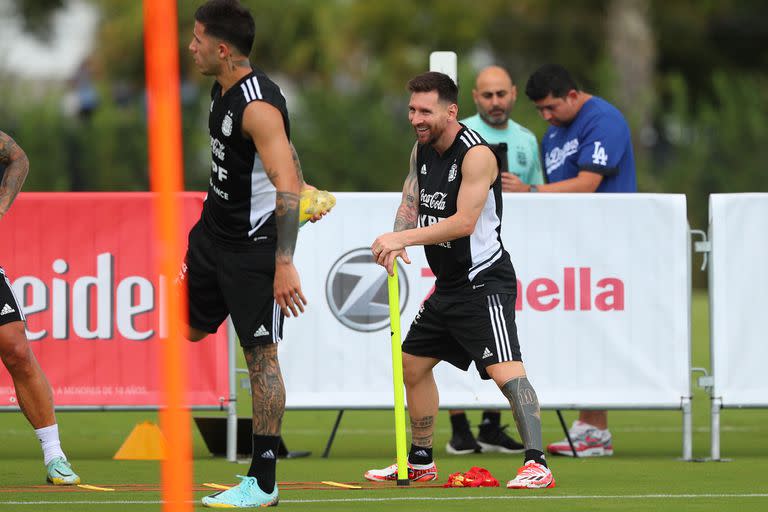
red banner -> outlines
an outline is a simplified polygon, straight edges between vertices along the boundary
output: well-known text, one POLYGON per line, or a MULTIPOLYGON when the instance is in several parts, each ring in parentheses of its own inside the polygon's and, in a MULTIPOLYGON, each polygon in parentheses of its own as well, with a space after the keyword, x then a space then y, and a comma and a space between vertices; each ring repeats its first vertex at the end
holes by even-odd
MULTIPOLYGON (((23 193, 18 197, 9 213, 0 222, 0 263, 12 283, 15 295, 27 318, 27 334, 36 355, 51 384, 56 406, 161 406, 159 346, 167 336, 167 325, 162 307, 164 294, 174 293, 174 284, 159 277, 154 250, 159 244, 154 232, 152 195, 148 193, 23 193)), ((192 406, 216 406, 228 397, 226 326, 199 343, 189 343, 189 364, 188 403, 192 406)), ((202 193, 183 193, 180 197, 184 225, 179 226, 179 236, 184 237, 199 217, 203 198, 202 193)), ((13 383, 4 367, 0 372, 0 407, 16 405, 13 383)))

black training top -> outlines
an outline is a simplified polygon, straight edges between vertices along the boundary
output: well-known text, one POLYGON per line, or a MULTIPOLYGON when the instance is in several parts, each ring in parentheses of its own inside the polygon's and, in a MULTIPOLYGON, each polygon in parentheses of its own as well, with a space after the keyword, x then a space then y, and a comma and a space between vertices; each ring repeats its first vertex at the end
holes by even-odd
MULTIPOLYGON (((507 252, 504 248, 501 239, 502 200, 501 191, 501 179, 500 174, 489 189, 485 204, 472 234, 465 237, 435 245, 427 245, 424 249, 430 267, 436 277, 436 295, 443 300, 462 300, 474 296, 484 296, 496 293, 514 293, 516 285, 514 270, 507 252)), ((465 155, 475 146, 488 145, 476 132, 463 126, 453 143, 441 157, 431 145, 420 145, 417 150, 417 174, 420 199, 418 225, 422 227, 437 223, 455 214, 457 210, 457 198, 462 179, 462 166, 465 155)))
POLYGON ((266 175, 262 161, 251 139, 243 135, 242 128, 243 112, 251 101, 264 101, 278 109, 282 115, 286 134, 290 140, 289 118, 285 99, 280 88, 261 71, 254 68, 251 73, 245 76, 222 95, 220 83, 216 82, 212 87, 209 120, 209 128, 212 157, 212 166, 207 197, 202 211, 202 224, 215 238, 232 242, 268 239, 276 239, 276 229, 274 217, 276 190, 266 175))

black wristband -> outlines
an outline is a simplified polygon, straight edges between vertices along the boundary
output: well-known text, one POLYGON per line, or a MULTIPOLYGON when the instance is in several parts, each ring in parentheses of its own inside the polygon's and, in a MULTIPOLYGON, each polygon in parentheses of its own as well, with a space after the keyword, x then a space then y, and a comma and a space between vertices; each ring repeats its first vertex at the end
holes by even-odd
POLYGON ((537 185, 530 185, 529 188, 529 192, 537 192, 539 191, 537 185))

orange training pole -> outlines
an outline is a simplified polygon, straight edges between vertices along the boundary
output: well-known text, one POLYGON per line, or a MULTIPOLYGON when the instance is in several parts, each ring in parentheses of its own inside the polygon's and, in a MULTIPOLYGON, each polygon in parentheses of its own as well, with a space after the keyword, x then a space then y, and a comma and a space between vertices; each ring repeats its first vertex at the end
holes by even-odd
MULTIPOLYGON (((183 225, 178 207, 178 194, 183 187, 182 170, 181 118, 180 109, 177 14, 177 0, 144 0, 145 66, 148 97, 148 135, 151 190, 156 193, 155 215, 159 244, 160 272, 170 286, 180 266, 182 255, 180 244, 179 228, 183 225)), ((162 344, 161 361, 165 406, 160 412, 161 426, 167 441, 167 456, 162 465, 162 494, 164 511, 191 511, 192 485, 190 419, 184 396, 187 380, 186 342, 182 338, 182 315, 186 309, 183 304, 185 297, 172 291, 167 294, 168 338, 162 344)))

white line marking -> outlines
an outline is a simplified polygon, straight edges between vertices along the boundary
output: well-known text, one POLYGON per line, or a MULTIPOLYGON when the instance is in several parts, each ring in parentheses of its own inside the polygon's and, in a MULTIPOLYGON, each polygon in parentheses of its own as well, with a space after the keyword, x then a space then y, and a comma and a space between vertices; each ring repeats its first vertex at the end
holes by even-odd
MULTIPOLYGON (((516 494, 511 491, 509 496, 480 496, 476 495, 452 497, 391 497, 312 499, 281 499, 280 503, 346 503, 369 502, 408 501, 456 501, 479 500, 582 500, 643 499, 708 499, 717 498, 721 499, 738 498, 768 498, 768 493, 698 494, 655 494, 633 495, 532 495, 516 494)), ((144 500, 140 501, 118 500, 91 501, 80 500, 76 501, 0 501, 0 506, 7 505, 62 505, 71 504, 88 505, 121 504, 125 505, 142 504, 163 504, 163 500, 144 500)), ((196 499, 187 503, 197 503, 196 499)))

